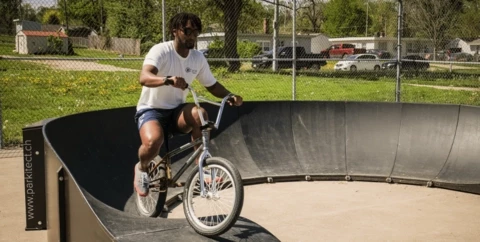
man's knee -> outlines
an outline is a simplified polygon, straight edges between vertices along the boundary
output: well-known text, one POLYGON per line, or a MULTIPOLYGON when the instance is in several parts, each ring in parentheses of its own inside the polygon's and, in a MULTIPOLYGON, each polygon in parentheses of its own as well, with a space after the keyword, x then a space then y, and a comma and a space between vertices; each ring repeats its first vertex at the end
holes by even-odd
POLYGON ((206 111, 202 108, 194 107, 192 110, 192 115, 195 121, 195 123, 197 126, 201 126, 202 125, 201 120, 201 116, 203 117, 204 121, 207 121, 208 119, 208 115, 206 111))
POLYGON ((163 143, 163 138, 159 137, 160 138, 146 138, 142 144, 142 145, 148 153, 155 153, 159 151, 161 146, 163 143))

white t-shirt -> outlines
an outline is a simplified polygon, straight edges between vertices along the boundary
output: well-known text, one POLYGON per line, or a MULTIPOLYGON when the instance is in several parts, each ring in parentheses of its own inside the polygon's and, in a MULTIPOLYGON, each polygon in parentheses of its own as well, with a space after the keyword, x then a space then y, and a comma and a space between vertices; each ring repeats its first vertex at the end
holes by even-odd
MULTIPOLYGON (((176 76, 183 77, 189 85, 197 78, 202 85, 206 87, 214 85, 216 81, 209 67, 207 60, 201 52, 193 49, 189 51, 189 55, 185 58, 179 55, 175 50, 173 41, 159 43, 152 47, 146 56, 143 65, 154 65, 158 70, 157 76, 176 76)), ((174 109, 179 105, 186 102, 186 98, 189 92, 188 89, 184 90, 170 86, 165 85, 157 87, 149 87, 143 86, 140 98, 137 104, 137 110, 148 108, 174 109)))

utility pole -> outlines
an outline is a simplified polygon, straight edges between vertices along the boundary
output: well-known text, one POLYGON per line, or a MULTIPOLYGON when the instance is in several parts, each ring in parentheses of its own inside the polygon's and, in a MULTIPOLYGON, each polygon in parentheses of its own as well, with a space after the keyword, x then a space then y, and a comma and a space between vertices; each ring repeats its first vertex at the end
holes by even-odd
POLYGON ((365 32, 365 36, 368 37, 368 24, 369 8, 369 0, 367 0, 366 5, 367 5, 366 18, 366 25, 365 32))
POLYGON ((165 22, 165 0, 162 0, 162 34, 163 42, 166 42, 165 29, 165 25, 166 27, 165 22))
POLYGON ((275 9, 274 13, 273 30, 273 54, 272 56, 274 60, 273 61, 272 69, 273 71, 277 71, 278 69, 278 62, 276 59, 278 56, 277 57, 278 38, 278 25, 279 5, 279 0, 275 0, 275 9))

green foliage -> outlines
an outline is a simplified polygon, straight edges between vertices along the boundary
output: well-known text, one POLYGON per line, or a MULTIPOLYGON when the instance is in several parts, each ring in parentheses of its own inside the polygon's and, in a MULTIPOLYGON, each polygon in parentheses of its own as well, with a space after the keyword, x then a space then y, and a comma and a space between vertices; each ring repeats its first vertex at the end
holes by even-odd
MULTIPOLYGON (((240 58, 251 58, 255 55, 261 53, 261 47, 256 43, 249 41, 237 41, 237 52, 240 58)), ((225 58, 225 42, 216 38, 208 47, 208 58, 225 58)), ((215 61, 210 64, 215 67, 222 66, 227 66, 227 63, 223 61, 215 61)))
POLYGON ((113 37, 130 38, 137 38, 142 39, 143 42, 150 41, 158 41, 158 35, 162 32, 161 17, 161 5, 156 3, 158 1, 150 0, 143 1, 131 1, 127 2, 121 1, 115 1, 109 2, 106 6, 108 17, 106 21, 106 26, 109 32, 109 35, 113 37))
POLYGON ((62 53, 63 40, 60 37, 51 35, 47 37, 47 42, 48 52, 51 54, 57 54, 62 53))
MULTIPOLYGON (((22 143, 22 129, 25 125, 49 118, 57 117, 75 113, 119 107, 135 106, 142 88, 138 83, 138 72, 64 71, 49 70, 45 68, 41 68, 36 64, 23 61, 12 61, 0 60, 0 69, 2 73, 0 77, 0 96, 2 100, 3 136, 6 145, 17 145, 22 143), (27 71, 19 71, 19 65, 27 71)), ((319 75, 306 75, 310 72, 299 72, 297 78, 297 100, 368 101, 394 101, 395 82, 393 77, 376 77, 369 81, 361 78, 353 79, 348 76, 340 77, 319 77, 319 75)), ((245 101, 264 100, 291 100, 292 73, 263 73, 246 71, 235 73, 228 72, 227 68, 220 67, 211 69, 217 79, 230 90, 244 97, 245 101)), ((480 87, 477 75, 469 78, 465 76, 454 80, 440 79, 431 79, 427 80, 422 76, 405 76, 402 80, 402 102, 443 103, 475 105, 480 105, 480 92, 447 90, 413 86, 410 84, 417 84, 480 87)), ((111 64, 133 65, 140 66, 141 61, 129 62, 112 61, 111 64)), ((209 93, 196 82, 194 86, 203 95, 209 97, 209 93)), ((366 76, 373 73, 364 72, 366 76)))
POLYGON ((325 22, 323 28, 324 33, 330 37, 342 37, 365 36, 365 23, 366 13, 363 6, 361 6, 359 0, 330 0, 326 6, 325 12, 325 22))
MULTIPOLYGON (((212 42, 209 44, 208 49, 208 58, 225 58, 224 47, 224 41, 222 41, 217 38, 212 42)), ((213 67, 225 67, 229 65, 224 61, 212 61, 214 62, 210 62, 210 66, 213 67)))
POLYGON ((42 21, 43 24, 48 24, 57 25, 61 24, 61 20, 62 18, 61 14, 58 10, 50 9, 51 10, 47 10, 43 16, 42 21))
POLYGON ((237 41, 237 51, 239 55, 240 58, 252 58, 253 56, 258 54, 261 53, 262 49, 257 43, 249 41, 237 41))
POLYGON ((21 18, 22 20, 33 21, 38 21, 36 14, 36 12, 34 8, 29 4, 22 4, 21 7, 21 18))
POLYGON ((21 1, 17 1, 7 0, 6 1, 2 0, 1 2, 0 0, 0 34, 14 34, 14 25, 13 20, 19 17, 21 13, 19 13, 21 1))

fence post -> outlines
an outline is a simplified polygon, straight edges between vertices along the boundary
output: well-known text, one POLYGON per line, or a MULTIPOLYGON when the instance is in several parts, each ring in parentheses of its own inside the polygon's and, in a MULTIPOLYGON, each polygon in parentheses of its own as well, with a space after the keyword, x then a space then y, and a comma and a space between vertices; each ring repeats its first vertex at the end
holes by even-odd
POLYGON ((396 102, 401 102, 401 81, 400 74, 401 66, 400 68, 401 62, 401 52, 402 54, 401 47, 401 41, 402 29, 403 25, 402 23, 403 5, 402 0, 398 0, 398 9, 397 30, 397 55, 396 76, 396 87, 395 98, 396 102))

